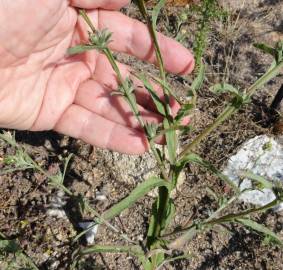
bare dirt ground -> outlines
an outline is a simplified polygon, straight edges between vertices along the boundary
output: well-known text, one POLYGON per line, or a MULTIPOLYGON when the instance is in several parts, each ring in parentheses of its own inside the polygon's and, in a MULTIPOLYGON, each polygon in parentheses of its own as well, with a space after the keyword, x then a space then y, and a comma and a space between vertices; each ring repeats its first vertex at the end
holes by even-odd
MULTIPOLYGON (((221 1, 230 14, 225 21, 214 21, 209 39, 208 48, 204 58, 207 66, 205 85, 199 94, 197 110, 192 117, 194 129, 186 139, 190 140, 197 134, 222 111, 229 96, 216 97, 209 90, 209 86, 221 81, 224 76, 229 83, 245 88, 257 79, 267 68, 271 59, 251 47, 254 42, 266 42, 272 45, 283 38, 283 3, 279 0, 259 0, 249 1, 221 1)), ((28 171, 0 175, 0 231, 11 239, 17 238, 22 248, 33 260, 40 269, 68 269, 72 261, 71 254, 80 245, 85 245, 84 241, 73 245, 72 240, 78 231, 78 222, 90 220, 90 216, 80 216, 75 202, 66 196, 62 198, 67 216, 60 218, 49 215, 48 211, 58 196, 58 191, 47 184, 46 178, 40 174, 28 171)), ((123 198, 141 181, 156 170, 156 165, 150 154, 138 157, 131 157, 94 148, 80 141, 50 132, 38 133, 16 132, 16 140, 24 146, 34 159, 50 172, 56 172, 62 164, 61 159, 71 153, 74 155, 67 173, 65 183, 72 191, 85 195, 100 212, 123 198), (98 191, 106 196, 107 200, 102 203, 95 200, 98 191)), ((231 225, 224 231, 214 230, 198 236, 185 247, 193 254, 191 259, 178 261, 164 268, 180 270, 187 269, 197 270, 212 269, 283 269, 283 252, 278 246, 264 244, 262 237, 240 226, 231 225)), ((282 83, 282 74, 265 86, 253 99, 252 104, 242 109, 215 132, 210 135, 198 148, 198 153, 220 169, 224 167, 231 155, 235 153, 241 144, 248 139, 260 134, 272 134, 273 124, 269 117, 268 108, 276 92, 282 83)), ((207 192, 207 186, 223 196, 228 192, 227 187, 216 178, 202 169, 193 166, 187 169, 185 180, 176 197, 177 214, 173 225, 184 225, 195 219, 206 218, 216 207, 216 202, 207 192)), ((113 224, 134 240, 142 240, 145 236, 153 198, 148 196, 133 207, 123 212, 120 217, 113 220, 113 224)), ((88 257, 79 269, 103 269, 124 270, 141 269, 136 260, 129 256, 118 254, 101 254, 88 257)), ((175 35, 172 30, 178 14, 184 13, 184 7, 168 6, 159 22, 160 30, 171 36, 175 35)), ((256 217, 258 221, 267 225, 283 237, 283 215, 271 211, 256 217)), ((180 30, 187 35, 183 42, 188 48, 192 47, 197 18, 190 16, 180 30)), ((95 243, 124 244, 116 235, 104 227, 100 227, 95 243)), ((187 81, 177 76, 169 75, 170 81, 178 93, 184 96, 188 88, 187 81)), ((153 67, 124 56, 118 56, 122 61, 133 66, 137 70, 156 72, 153 67)), ((4 166, 1 162, 6 155, 13 154, 13 148, 0 141, 0 170, 4 166)), ((132 5, 123 11, 133 17, 139 17, 136 8, 132 5)), ((235 205, 231 210, 244 209, 245 205, 235 205)))

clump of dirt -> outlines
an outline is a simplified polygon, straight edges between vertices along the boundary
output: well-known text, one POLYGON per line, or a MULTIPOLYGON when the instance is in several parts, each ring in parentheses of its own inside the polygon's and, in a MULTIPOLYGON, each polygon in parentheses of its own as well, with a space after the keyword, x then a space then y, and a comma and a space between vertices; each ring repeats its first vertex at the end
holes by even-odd
MULTIPOLYGON (((209 91, 209 87, 215 83, 221 82, 223 78, 230 83, 244 89, 252 83, 267 69, 272 59, 253 48, 253 42, 266 42, 272 45, 282 39, 282 22, 283 6, 281 1, 262 0, 250 1, 219 1, 229 12, 225 20, 213 23, 209 39, 208 48, 204 58, 207 65, 205 85, 199 93, 197 109, 192 116, 194 130, 184 139, 189 141, 217 117, 224 108, 229 97, 225 95, 218 97, 209 91)), ((80 245, 86 245, 82 242, 76 243, 71 242, 78 231, 78 222, 90 220, 90 216, 82 216, 74 198, 63 197, 66 216, 59 218, 47 214, 59 191, 48 185, 46 177, 29 170, 23 172, 8 173, 0 176, 0 231, 10 238, 17 238, 22 248, 41 269, 68 269, 72 262, 72 253, 80 245)), ((156 164, 150 154, 133 157, 94 148, 80 141, 50 132, 44 133, 16 132, 16 140, 24 146, 34 159, 47 170, 54 173, 62 166, 62 159, 72 153, 73 157, 66 176, 65 183, 74 193, 84 195, 98 211, 102 211, 122 199, 140 182, 157 171, 156 164), (107 197, 102 204, 95 199, 98 192, 107 197)), ((166 269, 283 269, 283 252, 278 247, 265 245, 260 236, 238 225, 224 227, 199 235, 185 247, 192 255, 191 259, 178 261, 168 265, 166 269)), ((235 153, 240 145, 248 139, 261 134, 271 134, 272 124, 269 120, 268 109, 276 92, 282 83, 282 73, 254 96, 251 104, 241 110, 200 144, 196 152, 222 170, 231 155, 235 153)), ((181 188, 177 190, 175 202, 177 213, 173 226, 186 226, 194 220, 207 217, 217 206, 216 200, 207 193, 207 187, 220 195, 229 194, 227 186, 214 176, 196 166, 190 166, 186 172, 186 178, 181 188)), ((153 198, 148 196, 110 222, 133 240, 142 241, 145 237, 153 198)), ((80 265, 79 269, 142 269, 136 259, 130 256, 118 254, 99 254, 87 257, 80 265)), ((167 5, 167 9, 159 21, 159 29, 171 35, 172 24, 185 9, 167 5)), ((255 217, 260 222, 267 225, 277 233, 283 236, 283 216, 272 211, 255 217)), ((106 227, 100 226, 95 242, 99 244, 126 244, 118 236, 106 227)), ((191 78, 182 78, 171 74, 168 79, 180 96, 186 95, 191 78)), ((192 47, 197 18, 191 16, 188 23, 183 24, 180 30, 188 33, 187 38, 183 40, 185 46, 192 47)), ((118 56, 120 60, 136 69, 158 74, 150 64, 138 63, 132 57, 118 56)), ((4 168, 2 162, 5 156, 13 153, 13 149, 0 141, 0 169, 4 168)), ((124 11, 132 17, 141 18, 136 8, 132 5, 124 11)), ((245 209, 246 205, 234 205, 231 210, 245 209)))

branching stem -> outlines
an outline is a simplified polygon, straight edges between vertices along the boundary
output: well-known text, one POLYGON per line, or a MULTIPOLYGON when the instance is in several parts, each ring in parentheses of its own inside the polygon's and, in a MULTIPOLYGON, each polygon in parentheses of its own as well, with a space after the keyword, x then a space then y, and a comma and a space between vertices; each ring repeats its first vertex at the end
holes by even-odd
MULTIPOLYGON (((183 151, 179 154, 179 159, 181 159, 191 152, 195 147, 213 131, 218 127, 227 119, 233 114, 237 111, 239 110, 240 106, 236 106, 232 103, 232 104, 228 105, 224 111, 219 115, 215 121, 211 124, 200 134, 190 143, 184 147, 183 151)), ((247 92, 247 99, 251 98, 254 93, 261 87, 277 75, 283 67, 283 61, 279 63, 273 68, 269 70, 251 86, 247 89, 246 94, 247 92)))

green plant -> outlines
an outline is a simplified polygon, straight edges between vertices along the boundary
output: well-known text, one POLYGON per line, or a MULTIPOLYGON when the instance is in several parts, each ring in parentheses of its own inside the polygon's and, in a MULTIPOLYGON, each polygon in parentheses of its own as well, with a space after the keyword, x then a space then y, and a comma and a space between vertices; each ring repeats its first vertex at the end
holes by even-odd
POLYGON ((194 54, 195 56, 197 69, 201 64, 201 60, 204 53, 206 49, 208 40, 208 34, 211 27, 211 23, 212 23, 214 19, 222 17, 223 18, 227 15, 224 11, 220 9, 216 0, 204 0, 202 1, 201 1, 200 5, 193 5, 191 9, 193 13, 197 14, 200 18, 197 24, 198 26, 193 47, 194 54))
POLYGON ((173 21, 173 25, 170 25, 169 21, 167 16, 164 17, 167 18, 167 28, 168 34, 174 33, 174 37, 178 42, 183 43, 187 39, 189 34, 184 27, 193 18, 196 22, 197 28, 196 33, 194 37, 193 44, 193 50, 195 58, 196 66, 196 71, 200 67, 202 62, 202 58, 206 50, 208 42, 210 30, 213 22, 217 19, 220 20, 225 20, 228 16, 228 12, 224 11, 218 4, 217 0, 203 0, 196 3, 193 2, 183 8, 180 14, 176 14, 175 20, 173 21))
POLYGON ((16 240, 14 239, 7 239, 1 232, 0 235, 0 265, 2 269, 12 270, 15 269, 38 270, 37 266, 33 263, 33 262, 24 252, 20 247, 16 240), (2 260, 3 264, 1 262, 2 260))
MULTIPOLYGON (((229 92, 233 97, 231 102, 220 116, 189 144, 185 145, 181 153, 177 153, 178 145, 177 130, 182 130, 181 120, 188 115, 194 106, 193 102, 184 104, 176 117, 171 116, 169 104, 169 96, 175 96, 166 79, 166 74, 160 49, 156 36, 156 25, 158 14, 166 1, 160 0, 152 12, 152 17, 147 11, 144 1, 140 0, 137 4, 142 15, 147 22, 149 31, 153 40, 160 76, 159 82, 164 92, 165 102, 159 99, 149 81, 145 76, 137 76, 143 81, 144 85, 149 92, 155 104, 158 111, 164 118, 162 125, 158 125, 145 123, 138 112, 132 82, 127 78, 123 81, 113 55, 107 46, 111 35, 106 35, 107 39, 98 41, 92 39, 93 35, 102 36, 102 34, 95 29, 84 11, 80 11, 93 32, 89 34, 89 44, 83 45, 70 49, 69 53, 81 52, 86 45, 87 49, 95 46, 106 55, 117 75, 120 85, 119 91, 115 94, 122 95, 128 103, 145 132, 152 151, 159 165, 161 173, 158 177, 146 180, 132 191, 129 196, 103 214, 106 220, 112 218, 141 198, 150 190, 158 186, 159 191, 158 197, 153 205, 152 214, 148 230, 146 243, 147 251, 143 251, 138 246, 118 247, 106 247, 96 246, 80 251, 84 254, 94 252, 127 252, 137 256, 145 269, 158 269, 165 261, 177 259, 172 256, 172 250, 179 249, 198 232, 206 230, 217 224, 221 224, 229 222, 238 222, 275 238, 281 243, 272 232, 247 218, 251 213, 265 210, 272 207, 281 201, 282 195, 280 191, 276 200, 270 204, 263 207, 249 210, 235 214, 230 214, 218 217, 222 210, 237 198, 240 193, 237 187, 233 186, 229 180, 209 164, 191 151, 212 131, 243 105, 249 103, 251 97, 258 88, 277 75, 283 64, 282 59, 276 54, 276 64, 248 89, 241 91, 228 84, 215 85, 212 89, 215 93, 229 92), (163 237, 174 215, 174 203, 171 197, 172 192, 176 187, 180 173, 188 163, 196 163, 208 169, 220 177, 234 188, 235 196, 231 198, 221 205, 219 209, 206 220, 195 223, 180 237, 170 242, 163 237), (162 134, 166 136, 166 144, 163 150, 158 150, 153 139, 162 134), (168 158, 165 154, 165 148, 168 153, 168 158)), ((214 8, 215 1, 205 1, 203 12, 209 10, 209 14, 202 14, 209 19, 215 13, 214 8)), ((201 86, 204 71, 202 67, 199 75, 193 83, 192 90, 195 96, 197 91, 201 86)), ((282 48, 273 49, 280 55, 282 48)), ((207 26, 207 21, 203 21, 203 28, 207 26)), ((204 40, 202 35, 199 40, 204 40)))
MULTIPOLYGON (((275 206, 283 201, 283 188, 247 172, 245 176, 259 183, 258 188, 265 187, 272 188, 277 198, 270 203, 261 207, 252 208, 236 213, 227 213, 228 207, 238 199, 241 193, 238 187, 212 165, 193 152, 201 141, 244 105, 249 103, 253 94, 266 83, 277 75, 283 66, 283 48, 280 42, 276 48, 271 48, 261 45, 256 46, 274 56, 274 61, 269 70, 251 86, 244 90, 240 90, 228 84, 217 84, 210 89, 217 94, 225 92, 231 94, 232 98, 224 111, 219 115, 215 121, 206 128, 195 138, 184 146, 181 152, 178 152, 179 146, 178 131, 187 131, 187 127, 181 125, 182 119, 190 114, 196 105, 197 91, 201 88, 204 77, 204 66, 201 67, 188 93, 193 97, 189 102, 183 103, 177 99, 181 106, 179 113, 174 118, 171 112, 168 99, 176 96, 167 81, 162 56, 156 36, 156 24, 159 12, 166 1, 160 0, 150 16, 143 0, 137 2, 142 15, 147 22, 149 31, 153 40, 158 66, 160 73, 160 78, 154 78, 162 87, 165 99, 163 102, 155 92, 151 82, 143 75, 136 75, 144 84, 164 121, 159 125, 145 122, 139 112, 135 96, 133 84, 129 78, 123 79, 114 57, 108 46, 111 41, 111 34, 106 29, 99 31, 95 28, 84 10, 79 11, 91 30, 87 44, 82 44, 70 49, 68 54, 82 53, 89 50, 97 49, 107 57, 117 75, 119 83, 119 88, 114 94, 120 95, 126 100, 146 135, 152 152, 157 161, 160 171, 160 175, 147 179, 136 187, 129 195, 117 204, 113 206, 100 215, 92 208, 87 200, 72 193, 64 184, 64 178, 70 157, 67 158, 63 171, 55 175, 50 175, 40 166, 16 143, 14 138, 9 134, 0 135, 0 137, 16 148, 16 154, 5 159, 6 164, 10 166, 9 170, 33 169, 41 172, 50 180, 50 184, 61 189, 69 196, 80 203, 82 211, 87 211, 93 214, 96 223, 105 225, 115 232, 128 244, 122 246, 112 245, 106 246, 96 245, 77 249, 73 255, 75 267, 77 261, 86 254, 106 252, 115 253, 127 253, 137 257, 145 270, 161 269, 164 264, 179 259, 189 259, 191 255, 186 253, 176 257, 174 250, 182 251, 185 244, 193 239, 195 235, 211 229, 216 225, 231 223, 238 223, 248 227, 266 236, 269 241, 283 246, 283 241, 271 230, 251 219, 252 214, 262 212, 275 206), (202 167, 213 173, 232 188, 233 194, 229 197, 218 197, 214 192, 210 191, 217 199, 219 205, 217 210, 204 220, 195 220, 189 227, 181 228, 174 230, 170 229, 170 224, 175 214, 175 207, 172 195, 177 185, 180 174, 188 165, 192 163, 202 167), (132 205, 154 188, 158 188, 158 195, 152 207, 152 212, 144 245, 130 239, 111 224, 110 220, 132 205), (155 138, 163 134, 166 139, 166 143, 161 150, 156 144, 155 138)), ((75 241, 87 231, 76 236, 75 241)))

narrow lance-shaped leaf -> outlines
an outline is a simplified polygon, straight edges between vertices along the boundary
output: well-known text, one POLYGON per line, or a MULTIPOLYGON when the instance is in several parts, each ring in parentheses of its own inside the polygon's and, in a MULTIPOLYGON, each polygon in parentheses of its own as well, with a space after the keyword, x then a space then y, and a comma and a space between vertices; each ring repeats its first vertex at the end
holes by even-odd
POLYGON ((74 154, 69 154, 65 161, 64 166, 63 172, 62 175, 62 185, 65 178, 66 172, 70 161, 73 155, 74 154))
POLYGON ((1 232, 0 234, 0 253, 3 252, 8 253, 12 253, 17 257, 21 258, 21 261, 24 261, 29 268, 27 268, 25 269, 38 270, 37 266, 34 264, 30 257, 27 256, 21 249, 19 245, 16 240, 6 240, 4 235, 1 232))
POLYGON ((201 63, 200 67, 199 68, 197 77, 195 78, 191 86, 191 90, 194 92, 196 92, 202 87, 205 77, 205 64, 201 63))
POLYGON ((158 4, 155 6, 152 12, 152 22, 154 29, 155 31, 156 29, 158 16, 162 8, 164 7, 166 0, 159 0, 158 4))
POLYGON ((194 107, 193 104, 187 103, 189 104, 183 104, 177 114, 174 120, 179 124, 183 118, 189 115, 191 111, 194 107))
POLYGON ((2 133, 0 133, 0 139, 3 140, 12 146, 16 147, 18 146, 15 139, 15 133, 12 134, 11 132, 5 132, 5 131, 2 133))
POLYGON ((165 110, 164 104, 158 96, 156 92, 154 91, 153 87, 149 81, 148 81, 144 75, 137 75, 137 79, 138 77, 143 83, 145 87, 149 93, 159 113, 163 116, 165 116, 166 115, 165 110))
POLYGON ((230 93, 236 96, 241 96, 241 94, 238 89, 237 89, 231 85, 226 83, 218 83, 220 84, 216 84, 210 88, 211 91, 216 94, 229 93, 230 93))
POLYGON ((168 91, 171 96, 181 105, 183 104, 179 97, 176 94, 169 86, 166 81, 161 80, 161 79, 151 75, 151 78, 156 82, 163 88, 167 90, 165 91, 168 91))
POLYGON ((240 176, 243 177, 247 178, 258 183, 260 188, 267 188, 272 189, 273 185, 273 183, 267 180, 263 177, 259 175, 257 175, 250 171, 243 171, 240 176))
POLYGON ((265 235, 266 236, 270 237, 273 241, 281 246, 283 246, 283 240, 276 234, 268 228, 265 226, 254 221, 250 219, 239 218, 235 220, 235 221, 252 229, 265 235))
POLYGON ((165 131, 167 128, 169 131, 168 130, 165 134, 168 151, 169 159, 170 163, 173 164, 175 163, 177 151, 177 139, 176 132, 175 130, 169 130, 170 128, 170 125, 168 119, 165 118, 163 122, 164 127, 165 131))
POLYGON ((169 226, 175 214, 176 209, 175 208, 174 201, 171 199, 170 198, 168 205, 168 207, 166 215, 166 219, 164 221, 164 226, 162 227, 167 228, 169 226))
POLYGON ((67 53, 69 54, 67 55, 74 55, 86 52, 86 51, 90 51, 91 50, 96 49, 96 46, 92 45, 79 45, 68 49, 67 53))
POLYGON ((105 212, 102 216, 105 220, 111 219, 116 216, 120 214, 123 210, 130 207, 137 201, 147 194, 150 190, 155 189, 153 188, 164 186, 170 189, 170 184, 164 180, 161 179, 156 177, 152 177, 137 186, 128 196, 118 203, 116 204, 105 212))
POLYGON ((0 251, 3 251, 9 253, 15 253, 21 250, 19 245, 18 244, 15 240, 10 240, 2 239, 4 240, 0 240, 0 251))
POLYGON ((207 161, 206 161, 196 154, 192 153, 186 156, 178 162, 178 166, 180 166, 179 170, 183 170, 182 169, 187 163, 192 162, 201 166, 209 170, 223 181, 227 183, 237 192, 239 191, 238 187, 225 175, 222 173, 220 171, 207 161))
POLYGON ((278 63, 282 61, 283 59, 283 40, 282 40, 278 42, 276 47, 277 53, 276 60, 278 63))
POLYGON ((272 55, 274 57, 276 57, 277 52, 275 51, 277 50, 263 43, 256 43, 252 45, 254 46, 254 47, 260 50, 265 53, 272 55))
POLYGON ((107 252, 112 253, 138 253, 136 252, 140 253, 140 247, 138 246, 119 246, 97 245, 93 245, 95 246, 91 246, 80 251, 80 253, 86 255, 84 254, 99 253, 103 253, 107 252))
POLYGON ((149 225, 147 233, 147 245, 150 249, 150 246, 153 242, 154 238, 154 234, 156 226, 157 226, 158 212, 159 203, 159 199, 158 197, 154 203, 153 203, 151 216, 150 219, 149 225))
POLYGON ((255 46, 258 50, 259 49, 265 53, 272 55, 275 59, 275 62, 278 63, 282 61, 283 57, 283 41, 279 41, 276 45, 276 47, 274 48, 267 45, 263 43, 258 43, 254 44, 254 48, 255 46))
POLYGON ((153 268, 149 267, 151 266, 150 262, 146 257, 143 251, 140 246, 121 246, 103 245, 94 245, 80 250, 79 254, 81 255, 85 255, 95 253, 127 253, 133 256, 136 256, 142 264, 145 270, 149 270, 153 268))

